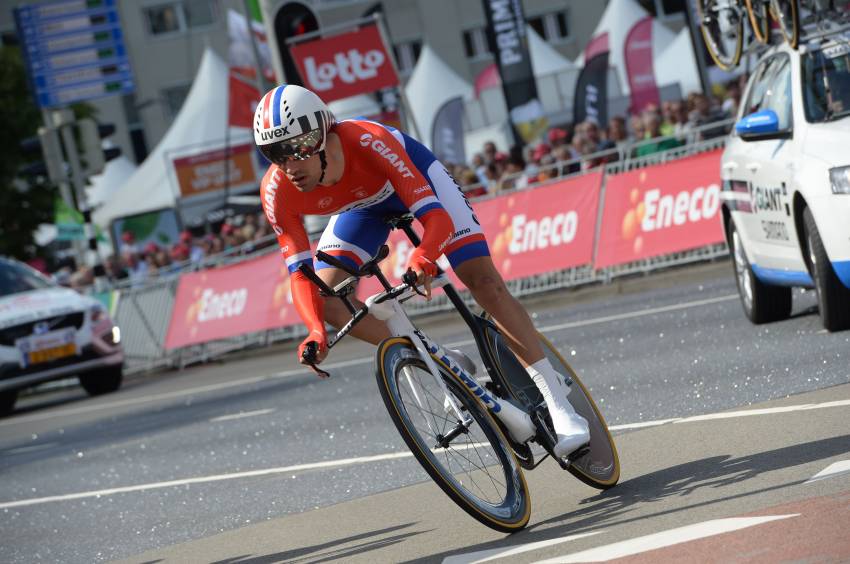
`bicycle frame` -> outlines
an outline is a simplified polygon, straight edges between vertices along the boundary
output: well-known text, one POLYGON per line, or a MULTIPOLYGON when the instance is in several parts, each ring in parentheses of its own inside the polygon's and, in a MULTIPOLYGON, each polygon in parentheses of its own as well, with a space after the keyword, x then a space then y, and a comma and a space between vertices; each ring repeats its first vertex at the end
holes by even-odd
MULTIPOLYGON (((377 293, 366 300, 364 307, 376 318, 385 322, 394 336, 405 337, 411 341, 440 387, 453 411, 460 421, 465 421, 464 417, 439 374, 434 358, 438 359, 449 370, 456 375, 466 388, 479 399, 484 406, 505 425, 513 439, 521 445, 537 434, 537 430, 529 415, 509 402, 501 400, 488 392, 470 375, 447 355, 446 350, 414 325, 400 303, 414 295, 415 290, 406 284, 387 291, 377 293), (388 300, 383 298, 396 294, 401 289, 401 293, 388 300)), ((449 283, 444 275, 435 280, 434 287, 444 287, 449 283)), ((454 291, 452 287, 446 287, 445 290, 454 291)), ((415 391, 415 386, 411 380, 411 386, 415 391)))

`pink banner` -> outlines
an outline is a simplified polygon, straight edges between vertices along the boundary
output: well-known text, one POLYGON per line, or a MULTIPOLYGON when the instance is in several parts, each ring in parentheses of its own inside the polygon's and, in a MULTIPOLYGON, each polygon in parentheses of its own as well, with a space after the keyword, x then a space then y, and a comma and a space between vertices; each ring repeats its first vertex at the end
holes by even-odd
POLYGON ((630 112, 634 114, 641 111, 650 104, 660 106, 660 96, 654 73, 652 38, 653 17, 648 16, 637 22, 628 33, 624 46, 624 57, 631 95, 631 105, 630 112))
POLYGON ((584 62, 585 64, 597 55, 609 51, 609 36, 607 32, 601 34, 592 38, 588 43, 585 49, 584 56, 584 62))
POLYGON ((286 267, 279 253, 273 253, 260 258, 246 261, 233 266, 186 274, 180 278, 165 346, 170 349, 288 325, 301 324, 300 319, 293 305, 289 289, 290 281, 286 267))
POLYGON ((720 210, 720 162, 721 150, 612 176, 607 178, 601 229, 597 257, 594 265, 597 269, 670 253, 678 252, 724 241, 720 210))

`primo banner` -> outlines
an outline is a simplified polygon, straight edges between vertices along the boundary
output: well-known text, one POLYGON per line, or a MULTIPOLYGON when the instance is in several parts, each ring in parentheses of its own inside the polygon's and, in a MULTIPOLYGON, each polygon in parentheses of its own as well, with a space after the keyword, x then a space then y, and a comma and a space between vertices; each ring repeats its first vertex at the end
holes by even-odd
POLYGON ((484 8, 487 20, 487 35, 491 50, 494 54, 501 79, 504 94, 511 121, 524 142, 528 143, 539 136, 549 126, 543 115, 543 106, 539 99, 531 63, 525 20, 520 0, 483 0, 484 8))

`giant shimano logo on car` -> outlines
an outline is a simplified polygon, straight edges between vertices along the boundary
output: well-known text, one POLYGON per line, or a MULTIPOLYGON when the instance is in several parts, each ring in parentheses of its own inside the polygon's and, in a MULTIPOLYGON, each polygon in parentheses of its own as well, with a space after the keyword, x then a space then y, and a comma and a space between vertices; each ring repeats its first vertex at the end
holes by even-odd
POLYGON ((402 175, 402 177, 408 178, 414 176, 412 172, 402 158, 389 147, 381 139, 374 139, 372 134, 368 133, 364 133, 360 138, 360 143, 364 148, 369 146, 390 162, 402 175))

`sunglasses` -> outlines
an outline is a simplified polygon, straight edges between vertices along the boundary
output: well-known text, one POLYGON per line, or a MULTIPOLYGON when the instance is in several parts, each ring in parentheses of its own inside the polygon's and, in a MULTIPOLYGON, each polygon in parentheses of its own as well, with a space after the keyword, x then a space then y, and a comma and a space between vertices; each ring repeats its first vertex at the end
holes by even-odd
POLYGON ((323 133, 321 129, 314 129, 314 130, 296 137, 267 145, 262 145, 259 147, 262 154, 271 162, 277 165, 283 165, 290 160, 305 160, 309 158, 319 151, 323 141, 323 133))

